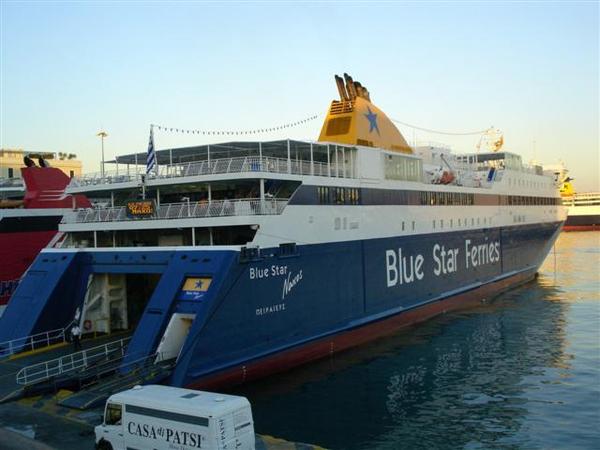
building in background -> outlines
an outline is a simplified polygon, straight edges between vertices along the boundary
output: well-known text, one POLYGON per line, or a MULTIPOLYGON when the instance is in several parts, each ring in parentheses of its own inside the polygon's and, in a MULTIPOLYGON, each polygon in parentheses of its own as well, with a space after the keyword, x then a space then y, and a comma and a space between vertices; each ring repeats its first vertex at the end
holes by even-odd
POLYGON ((82 171, 82 165, 81 161, 76 159, 76 155, 74 154, 47 152, 40 152, 26 151, 22 149, 0 149, 0 179, 14 179, 21 178, 21 168, 25 167, 24 160, 25 155, 31 158, 37 163, 40 157, 47 161, 53 167, 60 168, 68 177, 80 176, 82 171))

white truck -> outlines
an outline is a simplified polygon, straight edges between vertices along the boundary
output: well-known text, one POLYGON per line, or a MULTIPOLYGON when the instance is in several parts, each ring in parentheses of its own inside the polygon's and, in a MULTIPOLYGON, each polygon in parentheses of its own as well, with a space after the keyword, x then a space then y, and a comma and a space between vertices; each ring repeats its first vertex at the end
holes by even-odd
POLYGON ((113 395, 107 400, 102 424, 95 427, 96 450, 124 450, 128 449, 145 450, 192 450, 196 449, 215 450, 234 449, 238 450, 255 449, 255 439, 252 415, 250 404, 246 398, 242 397, 157 385, 136 386, 136 387, 113 395))

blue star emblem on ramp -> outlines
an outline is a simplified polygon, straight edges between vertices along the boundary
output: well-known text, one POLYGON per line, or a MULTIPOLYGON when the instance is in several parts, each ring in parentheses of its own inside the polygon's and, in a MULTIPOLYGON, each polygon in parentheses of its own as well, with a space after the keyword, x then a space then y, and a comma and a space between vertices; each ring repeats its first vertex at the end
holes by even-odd
POLYGON ((363 115, 367 118, 369 122, 369 133, 371 133, 374 129, 376 130, 378 134, 380 134, 377 123, 377 114, 375 114, 371 111, 369 107, 367 107, 368 111, 368 113, 363 115))
POLYGON ((201 289, 203 284, 203 281, 201 280, 197 280, 195 283, 195 288, 197 289, 201 289))

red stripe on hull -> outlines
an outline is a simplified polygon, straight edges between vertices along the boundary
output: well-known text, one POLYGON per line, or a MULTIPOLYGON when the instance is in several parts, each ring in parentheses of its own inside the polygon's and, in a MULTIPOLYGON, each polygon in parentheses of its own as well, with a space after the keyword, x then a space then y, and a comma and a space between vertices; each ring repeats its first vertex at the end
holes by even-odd
POLYGON ((595 224, 593 225, 564 225, 563 227, 563 231, 596 231, 600 230, 600 224, 595 224))
POLYGON ((296 366, 330 356, 334 353, 342 351, 394 333, 400 329, 447 312, 473 307, 507 290, 532 280, 535 276, 535 272, 529 271, 496 282, 490 283, 470 291, 397 314, 391 317, 367 324, 358 328, 347 331, 311 342, 307 344, 250 362, 246 365, 238 366, 220 373, 208 376, 188 384, 187 387, 198 389, 213 389, 221 387, 229 387, 241 384, 245 382, 259 379, 272 374, 288 370, 296 366))

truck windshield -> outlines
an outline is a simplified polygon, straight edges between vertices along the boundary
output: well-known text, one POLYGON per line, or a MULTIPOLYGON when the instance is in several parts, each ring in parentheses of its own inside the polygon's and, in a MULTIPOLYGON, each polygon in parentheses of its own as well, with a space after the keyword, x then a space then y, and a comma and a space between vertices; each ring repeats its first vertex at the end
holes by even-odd
POLYGON ((105 425, 120 425, 122 416, 122 405, 118 404, 108 403, 105 416, 105 425))

